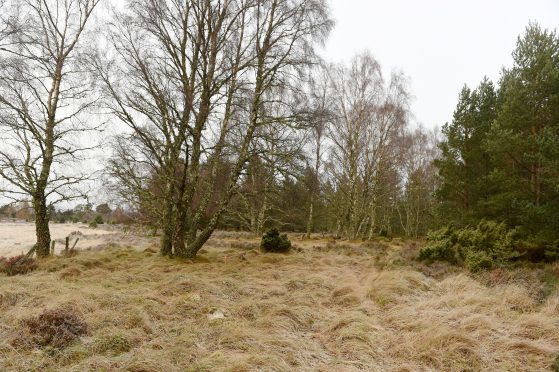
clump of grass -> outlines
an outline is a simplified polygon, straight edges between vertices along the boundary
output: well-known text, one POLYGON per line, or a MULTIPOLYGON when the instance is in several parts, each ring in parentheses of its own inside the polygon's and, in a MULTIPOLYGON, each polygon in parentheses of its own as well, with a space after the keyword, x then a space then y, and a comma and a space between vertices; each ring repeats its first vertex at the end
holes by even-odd
POLYGON ((546 267, 543 274, 543 281, 544 283, 541 292, 542 301, 548 298, 553 294, 557 292, 559 288, 559 270, 554 270, 550 267, 546 267))
POLYGON ((69 267, 61 272, 58 276, 62 279, 73 279, 79 277, 81 274, 82 273, 80 269, 76 267, 69 267))
POLYGON ((331 352, 338 355, 342 360, 351 360, 353 365, 357 366, 360 369, 366 369, 370 362, 377 357, 375 349, 376 342, 375 338, 378 337, 378 332, 370 323, 365 315, 357 313, 351 313, 347 315, 340 316, 333 326, 324 332, 327 338, 326 345, 331 352))
POLYGON ((33 271, 37 268, 37 264, 34 258, 25 255, 20 255, 8 258, 0 257, 0 272, 4 273, 9 276, 21 275, 26 274, 33 271))
POLYGON ((427 278, 422 274, 418 272, 398 270, 393 270, 389 271, 383 271, 371 282, 367 296, 378 304, 383 306, 389 304, 393 305, 399 303, 404 296, 420 295, 424 292, 429 290, 429 283, 427 278))
POLYGON ((97 353, 115 356, 125 353, 131 350, 133 346, 129 339, 122 335, 118 334, 113 334, 115 335, 102 336, 96 339, 93 345, 93 351, 97 353))
POLYGON ((75 310, 68 308, 54 308, 56 309, 47 310, 38 316, 22 320, 23 332, 21 335, 25 337, 14 340, 16 345, 33 345, 44 348, 50 347, 58 349, 63 349, 81 336, 87 334, 88 326, 79 314, 75 310))
POLYGON ((559 372, 559 354, 557 354, 551 367, 552 371, 557 372, 559 372))
POLYGON ((361 302, 360 298, 356 294, 354 290, 351 286, 346 286, 334 290, 331 295, 332 303, 333 303, 339 306, 346 307, 353 307, 359 305, 361 302))

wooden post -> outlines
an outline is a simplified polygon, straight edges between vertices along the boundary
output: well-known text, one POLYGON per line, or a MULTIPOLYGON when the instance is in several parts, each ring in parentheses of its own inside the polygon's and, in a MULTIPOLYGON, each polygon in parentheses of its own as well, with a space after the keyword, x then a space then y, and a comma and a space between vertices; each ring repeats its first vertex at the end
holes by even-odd
POLYGON ((64 255, 67 256, 69 251, 69 237, 68 235, 65 239, 65 246, 64 255))
POLYGON ((55 250, 55 245, 56 241, 54 240, 52 240, 51 244, 50 253, 53 257, 54 256, 55 250))

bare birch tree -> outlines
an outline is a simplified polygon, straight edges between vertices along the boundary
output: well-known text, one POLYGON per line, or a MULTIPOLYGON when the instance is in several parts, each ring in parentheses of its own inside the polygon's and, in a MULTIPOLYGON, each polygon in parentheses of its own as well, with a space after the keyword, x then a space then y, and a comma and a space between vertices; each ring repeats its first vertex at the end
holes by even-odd
POLYGON ((315 204, 320 192, 321 178, 321 170, 323 161, 325 142, 331 120, 332 120, 331 102, 330 79, 328 67, 321 65, 316 71, 310 82, 309 102, 310 116, 310 140, 312 156, 310 157, 312 164, 312 173, 309 188, 310 193, 306 231, 306 238, 309 239, 314 228, 315 211, 315 204))
POLYGON ((267 95, 266 102, 262 111, 266 118, 266 124, 259 127, 254 139, 251 151, 252 155, 248 163, 246 175, 241 182, 241 186, 237 193, 237 197, 242 207, 235 211, 239 221, 256 235, 262 235, 265 226, 281 226, 289 220, 290 216, 286 216, 278 205, 282 182, 287 178, 295 178, 300 176, 305 156, 304 150, 305 140, 303 133, 308 124, 308 116, 303 106, 299 112, 297 105, 291 104, 284 96, 279 102, 277 96, 288 94, 284 91, 267 95))
MULTIPOLYGON (((178 1, 135 0, 129 2, 129 9, 117 17, 111 35, 116 55, 112 71, 108 64, 98 63, 111 100, 109 104, 115 116, 128 126, 135 150, 142 168, 130 163, 126 174, 140 180, 134 184, 145 187, 146 180, 155 173, 164 187, 161 199, 162 254, 193 258, 216 228, 238 186, 248 160, 252 154, 254 138, 259 129, 273 121, 265 114, 266 94, 279 86, 289 86, 297 76, 298 69, 306 67, 313 60, 313 43, 323 40, 331 27, 325 2, 314 0, 293 1, 287 0, 210 0, 178 1), (216 182, 224 162, 231 165, 224 187, 216 191, 216 182)), ((116 166, 126 165, 116 159, 116 166)))
POLYGON ((402 194, 399 201, 397 211, 401 226, 406 236, 415 237, 426 232, 426 224, 429 220, 429 213, 434 210, 434 195, 437 184, 436 168, 433 162, 437 155, 437 143, 435 133, 427 132, 424 128, 420 127, 402 136, 400 171, 402 180, 402 194))
POLYGON ((83 45, 80 41, 93 12, 101 0, 52 1, 48 0, 7 1, 0 22, 0 30, 6 36, 0 43, 0 136, 2 143, 0 150, 0 180, 4 183, 0 190, 15 199, 31 198, 34 211, 37 238, 36 251, 39 256, 49 256, 51 242, 49 224, 48 207, 58 202, 71 200, 82 195, 74 188, 87 177, 68 168, 91 146, 76 143, 77 133, 95 129, 87 124, 83 115, 95 102, 95 98, 91 98, 93 82, 89 80, 83 57, 83 45))
MULTIPOLYGON (((342 234, 351 239, 362 237, 370 238, 378 227, 377 218, 377 209, 381 203, 380 199, 389 200, 391 187, 387 183, 394 175, 396 171, 397 146, 395 146, 407 123, 408 102, 409 98, 403 77, 394 73, 387 84, 383 78, 379 63, 367 52, 356 57, 349 68, 340 65, 333 70, 332 79, 333 108, 335 115, 329 131, 329 137, 332 144, 329 168, 334 177, 336 188, 339 212, 337 234, 342 234)), ((397 187, 397 182, 392 183, 397 187)))

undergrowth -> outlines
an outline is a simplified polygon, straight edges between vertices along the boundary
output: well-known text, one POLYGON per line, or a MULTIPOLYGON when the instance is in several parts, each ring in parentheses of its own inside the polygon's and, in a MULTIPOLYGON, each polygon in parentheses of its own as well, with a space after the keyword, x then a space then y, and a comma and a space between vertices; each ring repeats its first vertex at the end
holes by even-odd
POLYGON ((476 227, 456 228, 451 226, 429 233, 427 238, 428 243, 420 252, 419 258, 425 262, 444 261, 452 264, 464 266, 472 272, 476 272, 502 266, 515 261, 523 260, 533 262, 551 262, 559 258, 559 250, 556 243, 537 242, 527 238, 517 229, 509 229, 504 223, 482 220, 476 227))
POLYGON ((37 268, 37 264, 34 258, 30 257, 26 255, 20 255, 8 258, 0 257, 0 272, 4 273, 9 276, 20 275, 26 274, 33 271, 37 268))

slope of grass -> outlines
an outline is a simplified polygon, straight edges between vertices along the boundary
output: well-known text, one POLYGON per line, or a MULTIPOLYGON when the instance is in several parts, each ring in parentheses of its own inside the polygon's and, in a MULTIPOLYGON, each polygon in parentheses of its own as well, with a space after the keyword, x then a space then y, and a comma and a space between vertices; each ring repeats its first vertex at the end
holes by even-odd
MULTIPOLYGON (((245 237, 247 246, 230 237, 212 240, 199 259, 191 262, 161 258, 150 249, 144 252, 115 247, 103 251, 82 253, 73 258, 54 258, 41 262, 38 271, 22 276, 0 278, 0 370, 71 370, 181 371, 314 370, 324 371, 507 370, 545 370, 551 368, 559 349, 559 294, 535 278, 528 278, 526 283, 510 274, 507 280, 473 276, 441 269, 444 275, 432 275, 433 268, 420 267, 408 259, 419 249, 407 243, 389 244, 327 243, 323 241, 298 242, 300 250, 288 255, 262 254, 252 249, 254 242, 245 237), (87 324, 87 333, 63 348, 33 344, 26 321, 54 309, 68 309, 87 324), (538 297, 536 287, 546 287, 546 298, 538 297)), ((558 275, 559 268, 550 266, 545 269, 546 275, 558 275)))

